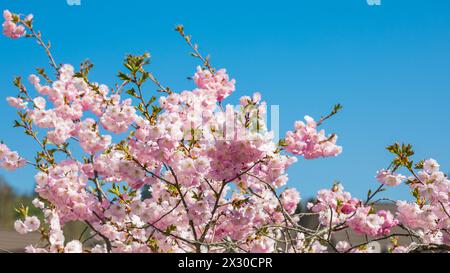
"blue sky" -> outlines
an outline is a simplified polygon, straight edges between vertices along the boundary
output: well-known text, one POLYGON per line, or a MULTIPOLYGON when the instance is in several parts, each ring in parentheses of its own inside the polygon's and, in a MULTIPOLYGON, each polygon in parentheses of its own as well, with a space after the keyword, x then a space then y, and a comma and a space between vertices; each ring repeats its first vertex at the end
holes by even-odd
MULTIPOLYGON (((112 86, 125 54, 151 52, 152 64, 149 68, 165 84, 176 90, 191 89, 192 83, 185 78, 193 74, 197 61, 189 56, 189 50, 173 29, 176 24, 183 24, 204 53, 210 53, 212 64, 217 67, 225 67, 237 81, 237 89, 228 102, 233 103, 242 95, 260 91, 268 104, 280 105, 281 133, 292 128, 294 121, 308 114, 317 118, 327 113, 335 103, 344 104, 344 110, 324 126, 330 132, 336 132, 345 151, 339 157, 312 161, 301 160, 291 168, 289 185, 297 187, 305 198, 314 195, 318 189, 330 186, 334 180, 341 181, 355 196, 364 197, 368 189, 378 186, 374 178, 376 170, 385 167, 391 158, 383 147, 395 141, 404 141, 414 145, 418 159, 432 157, 439 161, 445 172, 450 164, 450 107, 450 1, 382 0, 380 6, 370 6, 363 0, 231 1, 117 1, 81 0, 81 6, 68 6, 65 0, 2 0, 0 8, 35 15, 36 25, 52 43, 54 55, 58 63, 71 63, 75 65, 88 58, 96 64, 92 79, 112 86)), ((47 63, 46 56, 32 41, 14 41, 0 37, 0 89, 3 97, 17 93, 10 82, 15 75, 26 76, 47 63)), ((11 126, 16 112, 0 99, 0 138, 12 148, 21 151, 24 156, 33 156, 35 149, 32 142, 11 126)), ((28 167, 26 171, 0 172, 16 189, 23 192, 32 190, 34 171, 28 167)), ((407 186, 400 186, 389 190, 388 194, 395 198, 408 198, 407 186)))

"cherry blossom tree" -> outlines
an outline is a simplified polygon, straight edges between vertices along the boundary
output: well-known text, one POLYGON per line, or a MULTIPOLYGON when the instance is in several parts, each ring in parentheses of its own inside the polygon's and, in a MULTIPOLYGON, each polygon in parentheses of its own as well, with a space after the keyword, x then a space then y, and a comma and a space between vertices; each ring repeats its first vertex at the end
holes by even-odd
POLYGON ((162 84, 146 67, 150 62, 150 54, 126 56, 123 71, 118 73, 119 83, 113 88, 90 80, 89 73, 94 65, 84 61, 77 70, 70 64, 58 64, 52 56, 49 43, 44 41, 41 32, 35 30, 33 16, 17 14, 4 10, 3 34, 13 39, 25 38, 35 40, 48 57, 52 73, 37 68, 37 75, 30 75, 26 84, 19 76, 13 81, 18 90, 17 96, 7 98, 8 103, 19 111, 13 126, 20 129, 38 145, 39 151, 33 159, 25 159, 2 143, 0 147, 0 167, 13 171, 28 164, 35 168, 36 192, 39 196, 32 203, 43 212, 43 217, 29 215, 29 209, 23 206, 17 209, 21 217, 13 225, 20 234, 38 231, 42 236, 41 241, 26 248, 26 252, 212 252, 371 252, 370 242, 391 239, 390 252, 450 251, 450 182, 436 161, 431 159, 414 163, 412 146, 398 143, 386 148, 395 156, 387 169, 380 170, 376 175, 380 187, 368 193, 366 200, 353 197, 338 182, 328 189, 319 190, 315 201, 308 204, 306 213, 299 210, 300 194, 296 189, 286 186, 288 181, 287 169, 299 159, 312 160, 317 158, 338 156, 342 151, 335 134, 327 134, 320 127, 343 108, 339 104, 317 121, 307 116, 295 126, 278 142, 265 123, 266 105, 259 93, 242 97, 238 108, 224 102, 234 92, 236 81, 230 78, 225 69, 216 70, 180 25, 175 28, 200 62, 192 78, 194 86, 192 90, 177 92, 162 84), (385 198, 376 199, 381 191, 400 184, 409 185, 415 202, 396 201, 385 198), (63 225, 72 221, 85 222, 90 236, 85 240, 65 241, 63 225), (364 243, 356 244, 350 240, 335 242, 333 238, 336 232, 351 230, 365 239, 364 243), (308 215, 316 216, 320 221, 316 228, 302 226, 300 219, 308 215), (395 202, 397 211, 376 210, 376 204, 383 202, 395 202), (151 93, 146 86, 147 82, 155 85, 157 92, 151 93), (398 237, 408 237, 409 243, 399 244, 398 237), (399 174, 401 170, 409 172, 409 177, 399 174), (393 232, 394 227, 401 231, 393 232))

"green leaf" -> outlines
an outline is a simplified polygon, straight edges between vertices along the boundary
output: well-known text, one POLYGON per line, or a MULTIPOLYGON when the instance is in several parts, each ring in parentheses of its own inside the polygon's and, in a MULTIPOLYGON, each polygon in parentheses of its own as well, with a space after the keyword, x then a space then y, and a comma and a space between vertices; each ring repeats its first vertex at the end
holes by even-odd
POLYGON ((119 78, 125 81, 131 81, 131 78, 126 74, 122 72, 119 72, 118 75, 119 78))

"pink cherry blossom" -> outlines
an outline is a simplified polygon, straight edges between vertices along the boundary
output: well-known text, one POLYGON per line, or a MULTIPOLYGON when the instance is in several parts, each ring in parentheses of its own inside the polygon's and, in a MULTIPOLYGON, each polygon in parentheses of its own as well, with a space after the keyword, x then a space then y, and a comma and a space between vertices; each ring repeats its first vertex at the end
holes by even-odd
POLYGON ((22 167, 26 164, 26 160, 24 158, 20 157, 18 153, 14 151, 11 151, 5 144, 1 143, 0 146, 0 167, 12 171, 22 167))
POLYGON ((3 12, 3 16, 5 21, 12 21, 13 17, 12 13, 8 10, 4 10, 3 12))
POLYGON ((351 248, 350 244, 348 242, 344 241, 339 241, 336 245, 336 249, 340 252, 345 252, 351 248))
POLYGON ((226 73, 226 69, 221 69, 213 74, 208 70, 202 69, 201 67, 197 67, 197 71, 194 76, 194 80, 198 87, 205 91, 203 92, 211 93, 215 95, 217 100, 220 101, 224 100, 227 97, 235 90, 235 80, 229 80, 229 76, 226 73))
POLYGON ((425 160, 423 164, 424 168, 424 170, 428 173, 433 173, 439 171, 439 169, 440 165, 438 164, 436 160, 432 159, 427 159, 429 160, 425 160))
POLYGON ((313 118, 305 115, 306 124, 301 121, 297 121, 295 125, 295 131, 287 131, 285 139, 286 145, 285 150, 295 155, 303 156, 306 159, 312 159, 320 157, 325 157, 336 156, 342 152, 342 147, 336 145, 337 136, 335 135, 326 136, 324 130, 317 131, 317 125, 313 118))
POLYGON ((37 97, 33 99, 33 102, 35 106, 36 107, 40 109, 45 109, 46 105, 46 100, 42 97, 37 97))
POLYGON ((339 224, 345 222, 349 217, 353 216, 357 208, 361 206, 361 201, 357 199, 352 197, 350 193, 344 191, 344 187, 340 184, 335 184, 330 190, 326 189, 320 190, 317 194, 317 201, 314 205, 313 203, 308 203, 308 208, 314 212, 319 213, 319 220, 323 225, 327 225, 331 222, 335 224, 339 224))
POLYGON ((287 212, 293 214, 295 211, 300 201, 300 195, 296 189, 292 188, 293 189, 287 189, 281 193, 281 197, 280 198, 283 205, 283 206, 287 212))
POLYGON ((24 221, 25 226, 26 226, 28 231, 31 232, 33 232, 37 230, 40 226, 40 221, 36 216, 32 216, 30 217, 26 217, 24 221))
MULTIPOLYGON (((365 200, 353 196, 337 181, 332 187, 323 189, 318 185, 316 198, 307 204, 306 210, 300 206, 300 195, 289 180, 288 169, 299 160, 332 157, 342 153, 335 134, 327 134, 319 126, 338 111, 336 106, 331 114, 317 121, 306 115, 304 121, 297 121, 293 129, 280 142, 266 124, 267 104, 259 92, 242 96, 237 107, 224 100, 236 90, 236 81, 229 77, 225 69, 216 70, 206 63, 195 71, 192 88, 185 90, 168 89, 144 68, 149 55, 127 56, 120 78, 122 84, 110 88, 104 84, 92 82, 88 70, 92 68, 88 62, 77 68, 69 64, 57 65, 48 47, 31 31, 32 15, 24 17, 4 10, 3 32, 10 38, 19 38, 26 34, 25 27, 30 29, 30 38, 38 39, 38 45, 44 48, 55 72, 29 76, 26 89, 21 87, 17 96, 6 98, 10 105, 21 110, 16 126, 22 128, 38 146, 38 152, 27 159, 0 143, 0 167, 13 170, 28 164, 36 170, 35 177, 37 198, 32 201, 33 206, 42 212, 40 217, 29 215, 28 207, 19 208, 20 216, 13 226, 21 234, 38 231, 42 234, 42 243, 25 247, 28 253, 54 253, 167 252, 174 253, 197 252, 223 253, 236 252, 268 252, 308 253, 337 252, 366 253, 376 252, 376 241, 392 238, 390 252, 409 252, 419 250, 448 251, 450 222, 450 181, 435 159, 414 162, 407 144, 394 146, 388 150, 395 155, 388 170, 379 170, 376 178, 381 184, 376 191, 369 191, 365 200), (396 201, 396 214, 378 207, 381 201, 392 200, 378 196, 385 185, 395 186, 405 182, 414 197, 409 201, 396 201), (92 233, 88 242, 66 241, 64 225, 75 221, 87 223, 92 233), (349 239, 337 241, 338 232, 354 232, 366 243, 358 244, 349 239), (318 217, 317 225, 305 227, 301 220, 307 216, 318 217), (398 236, 413 238, 414 243, 399 243, 398 236), (155 82, 160 93, 153 93, 146 85, 155 82), (394 172, 409 171, 409 177, 394 172)), ((197 47, 191 44, 182 27, 176 27, 197 53, 197 47)))
POLYGON ((372 209, 369 207, 360 207, 356 212, 355 216, 351 218, 348 222, 349 227, 356 231, 356 232, 366 234, 370 236, 374 236, 387 235, 390 233, 390 229, 398 224, 398 221, 394 219, 393 215, 388 211, 381 210, 377 212, 371 212, 372 209))
POLYGON ((115 97, 114 100, 116 104, 112 105, 108 105, 105 111, 100 120, 101 123, 104 128, 117 134, 119 134, 127 131, 129 126, 134 122, 136 118, 135 114, 135 110, 131 103, 131 99, 128 99, 120 103, 119 104, 120 97, 115 97))
POLYGON ((18 232, 20 234, 24 234, 28 233, 28 231, 27 227, 22 220, 16 220, 14 224, 14 227, 17 233, 18 232))
MULTIPOLYGON (((25 36, 26 32, 24 25, 19 21, 20 15, 15 14, 11 13, 8 9, 3 11, 4 23, 2 24, 3 30, 3 34, 8 37, 13 39, 17 39, 22 37, 25 36)), ((29 14, 23 19, 27 22, 31 22, 33 18, 33 14, 29 14)))
POLYGON ((400 174, 395 174, 393 173, 389 170, 381 170, 377 172, 377 174, 376 179, 381 183, 385 185, 392 186, 396 186, 402 183, 406 178, 406 177, 400 174))
POLYGON ((73 135, 79 138, 80 145, 86 153, 93 154, 97 152, 105 150, 111 143, 111 139, 112 139, 110 135, 101 135, 98 130, 98 124, 92 119, 89 118, 80 123, 76 126, 73 131, 73 135))
POLYGON ((36 231, 40 226, 40 220, 35 216, 30 216, 32 217, 27 216, 24 221, 20 220, 16 220, 14 224, 14 227, 17 232, 21 234, 24 234, 36 231))
POLYGON ((374 213, 370 213, 371 207, 362 207, 357 209, 354 217, 347 221, 347 223, 356 233, 366 234, 370 236, 375 236, 379 234, 382 227, 384 223, 384 218, 379 215, 374 213))
POLYGON ((33 245, 30 245, 25 247, 25 252, 28 253, 48 253, 48 250, 47 250, 43 248, 34 247, 33 245))
POLYGON ((82 246, 81 242, 77 240, 74 240, 66 244, 66 246, 64 248, 64 252, 67 253, 82 253, 82 246))
POLYGON ((18 25, 16 24, 12 21, 5 21, 2 25, 3 29, 3 33, 4 35, 13 39, 17 39, 23 37, 26 33, 25 29, 22 25, 18 25))

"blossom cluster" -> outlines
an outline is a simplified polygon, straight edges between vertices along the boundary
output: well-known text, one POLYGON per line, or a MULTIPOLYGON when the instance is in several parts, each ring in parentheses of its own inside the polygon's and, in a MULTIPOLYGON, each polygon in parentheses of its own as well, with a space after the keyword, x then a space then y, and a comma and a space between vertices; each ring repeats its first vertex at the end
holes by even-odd
POLYGON ((371 236, 389 235, 391 228, 396 226, 399 223, 389 211, 381 210, 377 212, 373 212, 371 207, 359 207, 356 211, 354 216, 347 221, 348 226, 356 232, 361 234, 365 234, 371 236))
MULTIPOLYGON (((342 152, 335 133, 327 135, 320 125, 337 112, 338 106, 331 114, 317 122, 307 115, 304 121, 296 121, 293 131, 288 131, 282 140, 277 141, 265 122, 267 104, 259 92, 240 98, 238 107, 225 103, 225 99, 235 91, 236 80, 230 78, 225 69, 216 70, 198 52, 197 46, 193 46, 196 56, 205 63, 193 73, 193 89, 177 92, 165 87, 151 74, 144 69, 150 55, 128 56, 124 64, 126 71, 118 74, 123 83, 114 88, 88 80, 90 64, 83 64, 79 70, 68 64, 56 65, 47 46, 40 41, 50 59, 56 75, 53 80, 42 70, 28 77, 31 92, 18 80, 14 81, 20 94, 7 98, 8 103, 20 112, 14 126, 22 128, 41 148, 33 162, 23 159, 4 144, 0 144, 0 166, 12 171, 28 163, 36 169, 36 192, 39 196, 32 204, 43 212, 43 219, 28 215, 28 209, 18 209, 22 217, 14 223, 18 233, 41 232, 43 243, 27 247, 26 252, 213 252, 370 252, 369 243, 354 247, 350 241, 333 242, 336 232, 349 229, 362 236, 378 240, 405 235, 393 233, 396 228, 405 229, 415 240, 409 245, 392 244, 391 252, 408 251, 420 244, 431 243, 441 246, 450 242, 447 231, 450 227, 449 180, 439 169, 438 163, 430 159, 416 166, 422 171, 408 178, 395 172, 402 166, 412 172, 412 163, 404 155, 411 152, 398 152, 398 146, 392 149, 398 156, 387 170, 379 171, 376 178, 381 184, 378 190, 369 193, 366 201, 354 197, 337 182, 331 189, 320 189, 315 201, 307 204, 308 212, 302 212, 299 205, 301 198, 297 189, 288 187, 288 168, 298 160, 337 156, 342 152), (395 186, 404 182, 412 189, 416 202, 398 201, 396 213, 377 209, 373 197, 387 186, 395 186), (70 221, 86 223, 89 245, 77 240, 65 242, 63 226, 70 221), (162 96, 146 98, 143 85, 149 80, 156 84, 162 96), (317 215, 320 225, 312 229, 301 225, 302 216, 317 215), (44 131, 44 137, 40 139, 36 130, 44 131)), ((33 31, 32 16, 24 19, 5 11, 4 33, 9 37, 16 38, 24 34, 23 24, 33 31)), ((188 43, 192 45, 181 27, 177 27, 188 43)))
POLYGON ((392 173, 392 171, 383 169, 377 172, 377 176, 376 177, 379 182, 385 185, 390 186, 396 186, 401 184, 406 178, 404 175, 392 173))
POLYGON ((24 234, 36 231, 40 226, 40 221, 36 216, 32 216, 32 217, 27 216, 24 221, 20 220, 16 220, 14 224, 14 227, 17 232, 21 234, 24 234))
MULTIPOLYGON (((17 24, 18 19, 19 15, 14 14, 7 10, 3 11, 4 22, 2 25, 3 29, 3 33, 4 35, 13 39, 17 39, 22 37, 25 36, 26 32, 25 28, 23 25, 17 24)), ((33 19, 33 15, 29 14, 31 15, 26 16, 25 21, 30 23, 33 19)))
MULTIPOLYGON (((83 248, 82 243, 78 240, 74 240, 69 242, 65 245, 65 239, 64 235, 60 221, 59 215, 55 211, 45 207, 43 204, 37 206, 42 209, 44 214, 44 221, 48 226, 48 230, 46 234, 48 241, 50 245, 48 248, 38 247, 31 245, 27 246, 24 250, 28 253, 46 253, 50 252, 57 253, 83 253, 83 248)), ((27 217, 25 221, 25 233, 34 231, 28 227, 31 225, 26 223, 33 220, 34 224, 31 224, 32 228, 38 228, 40 224, 39 220, 27 217)), ((36 200, 32 202, 36 205, 41 202, 36 200)), ((21 223, 19 219, 16 223, 21 223)), ((22 228, 16 228, 18 231, 22 228)))
POLYGON ((217 101, 221 102, 232 93, 235 89, 235 79, 230 80, 227 74, 225 69, 221 69, 214 73, 206 69, 202 69, 201 67, 197 67, 197 71, 193 78, 198 87, 203 89, 205 92, 205 94, 210 94, 214 96, 217 101))
POLYGON ((419 236, 423 239, 424 243, 433 244, 450 244, 450 237, 447 231, 450 229, 450 201, 449 197, 450 187, 450 181, 446 175, 439 169, 439 164, 433 159, 428 159, 423 162, 422 170, 416 175, 408 178, 409 186, 413 192, 416 198, 416 202, 397 201, 397 217, 400 223, 412 229, 417 230, 419 236))
POLYGON ((308 207, 311 211, 319 214, 319 220, 322 225, 337 224, 343 223, 346 219, 350 218, 361 205, 361 201, 359 199, 352 197, 350 193, 344 191, 344 187, 340 184, 336 184, 330 189, 324 189, 320 190, 317 194, 315 203, 308 203, 308 207))
POLYGON ((37 184, 35 189, 39 196, 50 202, 55 206, 60 217, 62 223, 72 220, 88 220, 93 217, 93 211, 100 205, 93 195, 88 193, 86 189, 88 179, 82 171, 81 164, 73 160, 64 160, 57 165, 50 167, 47 172, 40 172, 36 174, 35 179, 37 184))
MULTIPOLYGON (((186 245, 163 232, 173 228, 177 235, 191 241, 202 232, 205 241, 222 242, 228 239, 245 242, 241 247, 249 251, 274 251, 275 240, 255 235, 255 227, 284 221, 283 211, 293 215, 300 200, 299 193, 294 189, 286 189, 278 196, 272 192, 287 183, 286 170, 297 158, 281 154, 273 140, 273 134, 268 131, 261 116, 265 104, 260 102, 260 94, 255 94, 251 102, 256 107, 243 107, 235 111, 233 107, 227 105, 225 111, 217 111, 219 99, 215 94, 230 84, 222 79, 213 85, 199 82, 196 89, 178 94, 173 93, 159 100, 161 108, 167 110, 158 115, 155 124, 137 114, 129 99, 122 101, 117 93, 108 97, 108 88, 100 84, 90 85, 76 77, 72 65, 63 65, 59 71, 59 78, 50 85, 42 85, 39 76, 31 75, 29 81, 41 96, 29 99, 33 106, 32 110, 26 105, 23 109, 34 125, 47 130, 47 143, 60 146, 70 141, 75 142, 92 158, 84 163, 72 158, 53 163, 36 175, 36 191, 42 200, 50 204, 61 225, 70 221, 87 221, 106 238, 114 251, 123 252, 161 251, 165 252, 186 251, 186 245), (122 202, 111 200, 105 195, 99 200, 98 195, 89 190, 89 183, 97 181, 108 183, 120 183, 124 180, 133 191, 126 193, 113 191, 122 202), (130 130, 130 124, 135 129, 125 142, 113 144, 111 135, 101 135, 101 127, 111 133, 119 134, 130 130), (140 191, 145 184, 151 186, 151 196, 142 201, 140 191), (83 118, 86 111, 91 111, 99 120, 89 117, 83 118), (150 238, 155 241, 155 245, 149 246, 148 242, 150 238), (251 131, 257 122, 259 131, 251 131), (207 123, 198 131, 197 124, 207 123), (228 130, 231 137, 222 137, 228 130)), ((50 251, 64 251, 60 233, 55 231, 55 239, 50 241, 50 251)), ((222 70, 218 70, 219 77, 228 78, 222 70)), ((223 246, 208 251, 223 251, 223 246)), ((96 248, 106 250, 105 246, 100 245, 96 248)), ((30 248, 34 253, 37 248, 30 248)))
POLYGON ((330 190, 326 189, 318 191, 316 204, 310 203, 307 206, 314 212, 319 213, 319 220, 322 225, 326 226, 331 224, 334 225, 339 225, 344 224, 357 233, 372 236, 388 235, 392 227, 396 226, 398 223, 389 211, 381 210, 375 212, 372 206, 367 206, 359 199, 351 197, 351 193, 343 191, 343 186, 340 184, 335 184, 330 190))
POLYGON ((18 153, 14 151, 11 151, 5 144, 1 143, 0 146, 0 167, 9 170, 14 170, 22 167, 26 164, 26 160, 24 158, 20 157, 18 153))
POLYGON ((306 124, 302 121, 297 121, 295 124, 295 132, 289 131, 286 135, 286 151, 287 151, 296 155, 302 155, 306 159, 312 159, 320 157, 325 157, 336 156, 342 152, 342 147, 336 145, 337 137, 336 135, 326 136, 324 130, 317 131, 317 124, 314 119, 308 116, 305 116, 306 124))

